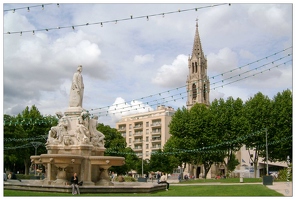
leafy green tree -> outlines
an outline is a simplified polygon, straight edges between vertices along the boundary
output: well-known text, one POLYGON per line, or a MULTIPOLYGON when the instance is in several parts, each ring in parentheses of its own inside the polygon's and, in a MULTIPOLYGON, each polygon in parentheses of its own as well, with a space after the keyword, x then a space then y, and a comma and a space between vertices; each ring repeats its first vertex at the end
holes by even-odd
POLYGON ((204 176, 205 178, 211 167, 214 162, 219 162, 223 161, 223 152, 215 150, 213 147, 217 144, 218 140, 217 134, 212 130, 211 125, 213 118, 212 114, 209 109, 205 105, 201 104, 195 104, 189 111, 183 107, 182 110, 178 109, 176 113, 173 115, 172 120, 169 126, 171 135, 172 135, 165 146, 166 151, 172 150, 173 152, 177 152, 176 156, 180 167, 184 163, 200 164, 204 165, 205 172, 204 176))
POLYGON ((195 104, 190 110, 189 131, 187 144, 190 149, 195 149, 200 146, 202 149, 197 151, 191 155, 191 163, 198 164, 202 163, 204 167, 205 171, 203 175, 205 179, 211 167, 215 162, 219 162, 223 161, 224 155, 222 151, 219 151, 215 148, 220 137, 212 130, 211 124, 213 121, 213 116, 211 110, 203 104, 195 104))
MULTIPOLYGON (((271 117, 272 121, 267 130, 268 138, 268 157, 270 161, 286 161, 288 155, 291 161, 292 159, 292 121, 293 123, 292 117, 292 113, 293 109, 292 104, 292 94, 291 90, 285 90, 280 93, 280 92, 275 95, 271 103, 271 117)), ((265 154, 265 152, 262 153, 265 154)))
POLYGON ((4 141, 6 141, 4 149, 5 164, 8 164, 11 170, 12 166, 18 171, 23 171, 24 168, 25 175, 29 173, 29 168, 31 164, 30 156, 35 155, 35 150, 37 156, 46 152, 45 144, 48 131, 57 121, 52 116, 43 117, 40 113, 34 104, 29 110, 28 106, 19 114, 15 118, 8 115, 4 116, 5 120, 4 127, 4 141), (36 150, 34 145, 36 144, 40 144, 36 150))
MULTIPOLYGON (((253 148, 255 152, 253 156, 250 155, 250 160, 254 163, 255 178, 257 176, 256 174, 257 170, 258 160, 259 156, 266 157, 265 151, 266 147, 265 145, 266 141, 266 131, 269 127, 272 122, 271 115, 272 106, 271 101, 268 96, 264 96, 261 92, 259 92, 245 102, 244 113, 247 120, 249 129, 247 133, 250 134, 254 134, 253 136, 245 139, 245 143, 247 148, 253 148)), ((250 150, 249 153, 250 154, 250 150)))
POLYGON ((188 134, 189 132, 189 128, 188 124, 190 119, 190 114, 188 110, 183 106, 181 110, 179 107, 172 117, 171 121, 169 125, 170 131, 171 136, 165 145, 165 148, 167 152, 168 152, 172 151, 179 162, 179 166, 182 166, 182 163, 188 163, 192 161, 191 157, 192 156, 184 151, 188 148, 187 142, 189 138, 188 134))
POLYGON ((150 160, 143 160, 142 162, 142 159, 138 159, 136 162, 136 168, 134 168, 137 172, 137 173, 142 175, 142 164, 143 166, 143 177, 145 173, 147 176, 150 170, 150 160))
POLYGON ((163 151, 159 149, 159 150, 151 154, 150 163, 150 171, 156 172, 157 171, 168 173, 171 173, 175 167, 179 166, 175 164, 174 164, 173 160, 172 155, 171 155, 167 152, 163 151))
POLYGON ((244 140, 242 139, 238 140, 245 134, 248 129, 248 125, 246 119, 243 114, 243 106, 244 106, 243 102, 239 97, 235 100, 230 96, 226 101, 222 98, 218 100, 216 99, 212 102, 210 107, 210 111, 213 116, 210 125, 212 132, 216 135, 218 139, 217 144, 220 145, 216 148, 220 151, 223 151, 225 154, 225 159, 222 160, 225 165, 226 169, 226 174, 228 170, 232 171, 233 165, 235 163, 240 164, 235 161, 235 152, 239 151, 243 144, 244 140))
POLYGON ((16 173, 17 170, 23 169, 24 168, 19 166, 23 166, 23 160, 19 159, 27 155, 27 152, 22 149, 26 149, 26 145, 25 142, 26 136, 23 129, 21 125, 16 123, 15 117, 10 116, 8 115, 4 115, 4 165, 4 169, 15 172, 16 173))
POLYGON ((104 147, 106 148, 105 155, 108 156, 114 156, 125 157, 125 164, 122 166, 113 166, 108 169, 111 171, 113 171, 119 174, 125 174, 132 169, 136 169, 136 163, 137 163, 139 159, 136 155, 131 148, 126 148, 126 143, 125 139, 115 128, 111 128, 109 125, 105 125, 101 123, 99 123, 97 127, 97 130, 101 132, 105 135, 105 143, 104 147))

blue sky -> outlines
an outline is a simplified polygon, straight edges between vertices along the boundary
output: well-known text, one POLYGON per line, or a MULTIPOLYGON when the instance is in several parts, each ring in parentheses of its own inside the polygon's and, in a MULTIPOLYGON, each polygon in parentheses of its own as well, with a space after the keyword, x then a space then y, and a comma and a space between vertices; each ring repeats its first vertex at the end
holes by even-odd
POLYGON ((44 11, 41 4, 32 2, 28 4, 3 3, 3 114, 16 115, 29 106, 35 105, 43 115, 53 115, 58 111, 65 112, 68 106, 71 79, 78 65, 84 66, 82 73, 85 87, 83 107, 95 115, 99 115, 99 122, 114 127, 117 120, 124 115, 152 111, 158 105, 171 106, 176 109, 186 105, 186 93, 185 88, 188 72, 188 57, 192 52, 196 21, 197 17, 202 47, 208 61, 208 74, 211 85, 210 100, 229 97, 240 98, 245 101, 259 91, 271 98, 286 89, 292 89, 292 34, 293 30, 292 3, 270 4, 251 3, 245 4, 235 3, 216 6, 222 2, 210 4, 182 3, 107 3, 64 3, 44 5, 44 11), (48 28, 50 31, 40 31, 48 28), (56 27, 70 27, 58 29, 56 27), (11 9, 16 9, 14 13, 11 9), (104 22, 102 27, 100 22, 104 22))

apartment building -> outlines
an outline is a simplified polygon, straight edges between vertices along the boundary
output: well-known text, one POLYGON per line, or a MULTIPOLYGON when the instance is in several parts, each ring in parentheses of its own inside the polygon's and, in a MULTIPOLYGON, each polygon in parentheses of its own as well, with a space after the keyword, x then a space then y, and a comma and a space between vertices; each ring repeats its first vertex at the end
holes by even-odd
POLYGON ((170 136, 169 131, 169 125, 171 118, 175 111, 172 107, 162 105, 157 107, 156 111, 149 111, 149 112, 130 115, 123 117, 120 121, 116 123, 116 128, 122 135, 126 140, 127 146, 133 149, 139 158, 143 158, 143 160, 150 159, 151 153, 163 148, 164 144, 166 143, 170 136))

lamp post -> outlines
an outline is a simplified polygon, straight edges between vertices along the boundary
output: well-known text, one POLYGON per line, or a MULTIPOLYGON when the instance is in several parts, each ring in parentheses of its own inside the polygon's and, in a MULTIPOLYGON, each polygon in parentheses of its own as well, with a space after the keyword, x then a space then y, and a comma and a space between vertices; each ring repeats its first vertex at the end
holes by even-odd
POLYGON ((266 163, 267 177, 269 175, 268 168, 268 148, 267 135, 267 128, 265 129, 266 133, 266 163))
MULTIPOLYGON (((30 143, 34 146, 35 150, 35 157, 37 154, 37 148, 43 143, 39 142, 32 142, 30 143)), ((34 168, 35 174, 36 177, 36 164, 34 164, 35 166, 34 168)))

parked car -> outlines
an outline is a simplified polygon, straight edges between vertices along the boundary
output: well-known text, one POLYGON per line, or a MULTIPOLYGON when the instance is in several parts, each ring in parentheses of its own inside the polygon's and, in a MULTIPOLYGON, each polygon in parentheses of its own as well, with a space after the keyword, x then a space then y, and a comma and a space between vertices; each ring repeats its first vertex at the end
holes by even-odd
POLYGON ((4 181, 7 181, 7 175, 8 174, 4 173, 4 181))

